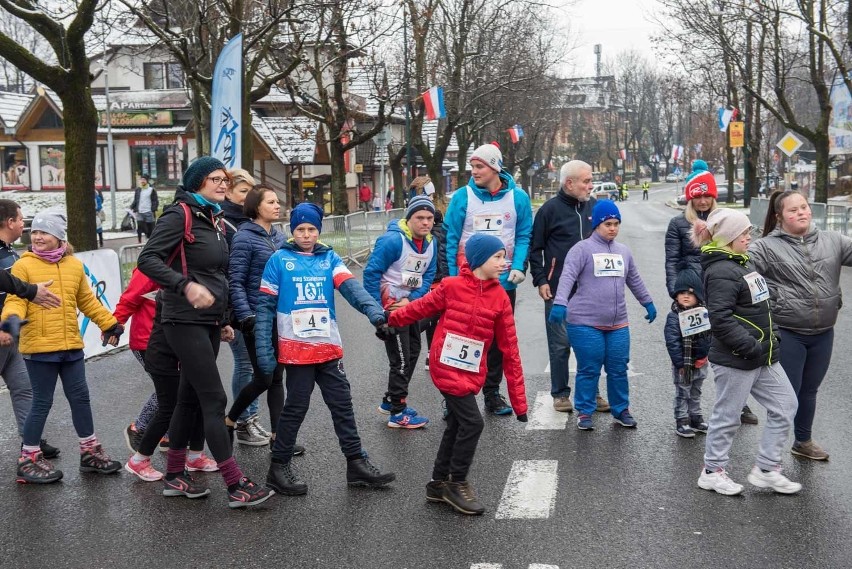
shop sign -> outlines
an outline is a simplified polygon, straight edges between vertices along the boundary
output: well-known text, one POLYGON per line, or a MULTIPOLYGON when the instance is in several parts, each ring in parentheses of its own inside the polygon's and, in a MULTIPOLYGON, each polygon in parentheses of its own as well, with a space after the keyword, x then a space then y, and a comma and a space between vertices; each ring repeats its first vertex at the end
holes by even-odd
MULTIPOLYGON (((157 111, 130 111, 110 112, 111 127, 140 127, 173 126, 173 116, 171 111, 165 110, 157 111)), ((103 127, 107 126, 107 117, 105 112, 100 112, 100 126, 103 127)))
POLYGON ((178 145, 178 139, 173 138, 161 139, 135 139, 130 139, 127 144, 132 147, 159 146, 169 146, 178 145))

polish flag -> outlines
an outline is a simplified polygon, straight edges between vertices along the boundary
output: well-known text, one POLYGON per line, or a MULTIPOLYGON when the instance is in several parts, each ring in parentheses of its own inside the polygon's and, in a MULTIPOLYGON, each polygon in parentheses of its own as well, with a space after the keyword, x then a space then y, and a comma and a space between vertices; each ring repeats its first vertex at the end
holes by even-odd
POLYGON ((431 88, 422 94, 425 107, 425 120, 436 120, 442 118, 446 118, 446 111, 444 103, 443 87, 437 86, 431 88))
POLYGON ((524 133, 522 127, 517 124, 512 127, 506 130, 509 134, 512 143, 518 143, 520 139, 524 137, 524 133))
POLYGON ((672 147, 671 160, 676 162, 683 157, 684 147, 679 145, 673 145, 672 147))

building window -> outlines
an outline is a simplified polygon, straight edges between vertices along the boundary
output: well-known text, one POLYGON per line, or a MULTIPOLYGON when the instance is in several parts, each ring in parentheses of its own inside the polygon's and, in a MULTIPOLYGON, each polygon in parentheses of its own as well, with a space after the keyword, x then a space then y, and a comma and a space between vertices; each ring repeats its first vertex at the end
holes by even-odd
POLYGON ((144 85, 145 89, 151 89, 155 90, 183 88, 185 86, 184 75, 181 66, 177 63, 170 63, 159 62, 155 63, 144 63, 144 85))

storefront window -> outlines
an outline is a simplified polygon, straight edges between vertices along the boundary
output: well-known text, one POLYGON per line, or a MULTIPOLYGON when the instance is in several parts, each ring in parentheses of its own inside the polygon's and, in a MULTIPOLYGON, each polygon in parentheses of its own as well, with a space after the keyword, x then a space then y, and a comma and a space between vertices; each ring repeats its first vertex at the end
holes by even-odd
POLYGON ((177 141, 173 139, 164 140, 154 139, 150 140, 130 140, 133 164, 134 180, 135 185, 139 176, 146 176, 152 185, 175 186, 180 183, 183 172, 183 166, 181 162, 177 141))
POLYGON ((2 169, 2 175, 0 175, 0 188, 7 190, 18 190, 30 188, 30 177, 26 149, 19 147, 4 147, 0 153, 0 169, 2 169))
POLYGON ((41 175, 41 183, 42 189, 65 189, 65 156, 64 145, 39 146, 39 152, 41 175))

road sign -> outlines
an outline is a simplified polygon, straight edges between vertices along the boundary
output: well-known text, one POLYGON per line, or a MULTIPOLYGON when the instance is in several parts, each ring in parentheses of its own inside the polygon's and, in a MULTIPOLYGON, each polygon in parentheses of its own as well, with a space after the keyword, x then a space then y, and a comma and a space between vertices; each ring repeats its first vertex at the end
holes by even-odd
POLYGON ((730 148, 742 148, 745 142, 744 127, 744 121, 732 121, 729 125, 730 148))
POLYGON ((791 132, 789 132, 775 145, 781 150, 790 158, 803 144, 803 141, 791 132))
POLYGON ((354 167, 354 172, 357 173, 363 173, 364 169, 364 168, 363 164, 355 164, 354 167))

